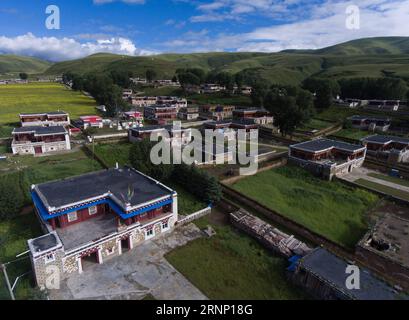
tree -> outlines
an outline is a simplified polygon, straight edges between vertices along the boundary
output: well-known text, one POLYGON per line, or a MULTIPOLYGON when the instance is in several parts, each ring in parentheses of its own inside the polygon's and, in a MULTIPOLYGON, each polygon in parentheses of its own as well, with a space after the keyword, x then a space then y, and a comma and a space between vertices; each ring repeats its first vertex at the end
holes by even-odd
POLYGON ((20 73, 19 75, 20 79, 25 80, 29 79, 28 78, 28 74, 26 73, 20 73))
POLYGON ((152 69, 148 69, 146 72, 146 78, 149 83, 150 83, 154 80, 156 79, 157 75, 156 71, 152 69))
POLYGON ((147 139, 144 140, 136 143, 131 147, 130 156, 130 161, 132 165, 135 169, 140 171, 147 175, 152 177, 160 181, 165 181, 169 179, 172 174, 174 168, 172 164, 166 164, 154 165, 150 158, 151 149, 156 144, 147 139))
POLYGON ((369 99, 394 99, 398 100, 405 99, 408 91, 408 86, 404 80, 395 78, 386 77, 384 78, 365 78, 343 79, 339 81, 341 89, 341 96, 344 98, 369 99))
POLYGON ((221 72, 216 75, 215 82, 220 85, 226 87, 227 90, 233 90, 234 86, 234 79, 232 75, 230 73, 226 72, 221 72))
POLYGON ((235 80, 235 82, 239 90, 241 89, 244 83, 244 79, 243 74, 239 72, 240 73, 236 73, 234 78, 235 80))
POLYGON ((298 126, 310 119, 314 112, 313 99, 311 93, 304 90, 291 87, 287 89, 277 87, 273 87, 266 95, 264 103, 264 107, 273 114, 275 123, 279 127, 282 134, 285 135, 291 135, 298 126))
POLYGON ((328 79, 313 78, 309 78, 304 81, 303 86, 304 88, 314 94, 315 94, 315 107, 318 109, 323 109, 327 108, 331 106, 335 97, 340 93, 340 87, 337 81, 328 79))
POLYGON ((124 71, 119 71, 115 70, 110 72, 110 75, 112 79, 113 83, 123 88, 130 88, 131 84, 131 80, 130 79, 132 76, 132 72, 124 71))
POLYGON ((188 72, 184 72, 186 73, 181 73, 178 75, 179 81, 180 82, 182 86, 191 85, 200 85, 200 80, 195 74, 188 72))
POLYGON ((185 164, 175 165, 172 178, 176 181, 187 190, 188 190, 199 198, 209 203, 214 203, 220 201, 222 196, 222 192, 221 187, 216 178, 212 176, 206 171, 200 169, 193 165, 191 166, 185 164))
POLYGON ((268 86, 266 83, 262 82, 258 82, 253 85, 253 89, 251 95, 251 99, 254 106, 255 107, 263 107, 264 105, 264 101, 268 92, 268 86))

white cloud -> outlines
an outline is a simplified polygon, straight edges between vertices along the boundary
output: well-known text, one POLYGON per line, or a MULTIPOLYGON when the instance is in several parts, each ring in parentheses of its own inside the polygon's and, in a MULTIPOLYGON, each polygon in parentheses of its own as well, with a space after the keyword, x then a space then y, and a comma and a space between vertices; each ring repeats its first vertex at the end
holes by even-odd
MULTIPOLYGON (((311 7, 307 18, 297 18, 286 23, 276 24, 267 27, 257 28, 249 32, 236 34, 208 34, 194 39, 184 36, 166 43, 169 51, 219 51, 223 50, 276 52, 287 49, 316 49, 359 38, 386 36, 409 36, 409 25, 406 20, 409 15, 409 0, 360 0, 358 5, 360 9, 360 30, 347 30, 346 25, 346 8, 355 2, 343 0, 326 0, 320 5, 311 7)), ((299 0, 275 1, 254 0, 250 2, 242 0, 220 0, 225 4, 229 6, 248 3, 250 7, 260 8, 266 5, 283 2, 287 5, 299 2, 299 0)), ((205 15, 194 17, 192 21, 206 21, 205 17, 217 17, 222 21, 223 15, 212 9, 206 10, 205 15)))
POLYGON ((0 36, 0 53, 10 53, 20 55, 33 56, 53 61, 58 61, 75 59, 101 52, 113 53, 133 56, 140 55, 149 55, 158 53, 156 52, 137 48, 131 40, 119 37, 103 38, 94 41, 80 42, 72 38, 41 37, 37 37, 31 33, 15 37, 10 37, 0 36))

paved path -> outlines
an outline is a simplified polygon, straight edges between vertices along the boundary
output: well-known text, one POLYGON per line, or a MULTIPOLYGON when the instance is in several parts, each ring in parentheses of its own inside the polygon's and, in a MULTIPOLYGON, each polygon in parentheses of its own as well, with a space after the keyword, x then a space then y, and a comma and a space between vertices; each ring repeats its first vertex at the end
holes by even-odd
POLYGON ((113 258, 101 265, 94 264, 86 266, 83 274, 74 275, 64 280, 60 290, 51 292, 50 298, 61 300, 84 299, 111 300, 139 300, 150 294, 160 300, 204 300, 208 298, 202 293, 171 265, 165 260, 164 255, 173 249, 202 236, 201 232, 194 224, 189 224, 159 238, 149 241, 118 257, 113 258))
POLYGON ((381 174, 383 174, 382 173, 365 168, 361 167, 362 168, 357 168, 353 170, 353 172, 340 178, 352 182, 354 182, 358 180, 358 179, 362 179, 386 186, 403 191, 408 192, 409 194, 409 187, 408 187, 398 184, 381 179, 376 178, 368 175, 372 173, 381 174))

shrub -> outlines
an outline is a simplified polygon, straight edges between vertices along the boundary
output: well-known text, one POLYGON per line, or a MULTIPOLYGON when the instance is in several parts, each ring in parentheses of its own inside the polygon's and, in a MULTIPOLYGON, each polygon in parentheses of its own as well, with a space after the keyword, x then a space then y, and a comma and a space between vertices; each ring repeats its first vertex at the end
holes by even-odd
POLYGON ((222 195, 221 187, 218 182, 216 178, 212 176, 208 173, 194 166, 189 166, 185 164, 175 166, 172 177, 181 185, 187 190, 199 198, 202 199, 208 203, 212 203, 217 202, 221 199, 222 195))

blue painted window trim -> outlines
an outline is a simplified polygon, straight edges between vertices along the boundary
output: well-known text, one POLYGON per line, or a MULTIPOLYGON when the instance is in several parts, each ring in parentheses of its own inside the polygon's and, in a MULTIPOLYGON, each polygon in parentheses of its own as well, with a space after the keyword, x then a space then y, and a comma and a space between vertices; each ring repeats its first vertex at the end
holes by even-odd
POLYGON ((60 212, 56 214, 50 214, 46 208, 36 192, 32 191, 31 193, 33 201, 40 215, 43 220, 47 221, 53 218, 59 217, 67 214, 73 212, 81 210, 98 205, 103 204, 108 204, 113 211, 117 214, 123 219, 128 219, 133 217, 169 204, 173 203, 173 198, 172 198, 156 203, 153 205, 140 209, 128 214, 123 211, 115 202, 108 198, 103 199, 93 202, 89 204, 70 209, 65 210, 60 212))

